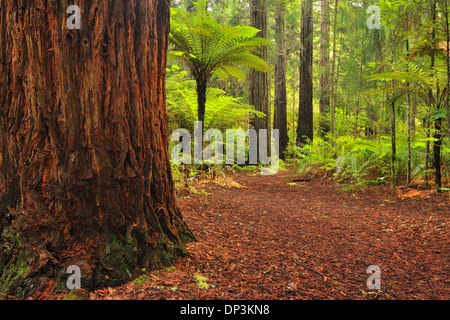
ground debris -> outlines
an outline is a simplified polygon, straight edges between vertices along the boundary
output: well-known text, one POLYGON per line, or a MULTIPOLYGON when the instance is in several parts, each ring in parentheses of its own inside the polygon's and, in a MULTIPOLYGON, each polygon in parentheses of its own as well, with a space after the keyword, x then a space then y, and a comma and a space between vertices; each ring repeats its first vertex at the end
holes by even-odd
POLYGON ((99 290, 89 296, 96 299, 170 299, 194 300, 217 299, 273 300, 344 299, 366 300, 381 299, 450 299, 450 289, 446 284, 449 278, 449 232, 450 220, 448 196, 430 192, 403 191, 400 195, 397 190, 382 186, 368 187, 361 191, 344 192, 331 180, 314 179, 289 185, 287 172, 274 176, 250 175, 243 173, 215 184, 202 182, 203 193, 192 194, 182 199, 180 205, 186 220, 199 241, 187 245, 188 257, 179 260, 174 267, 152 273, 144 284, 130 283, 118 288, 99 290), (366 268, 375 264, 381 268, 381 290, 368 290, 366 268), (200 287, 198 273, 204 277, 200 287))

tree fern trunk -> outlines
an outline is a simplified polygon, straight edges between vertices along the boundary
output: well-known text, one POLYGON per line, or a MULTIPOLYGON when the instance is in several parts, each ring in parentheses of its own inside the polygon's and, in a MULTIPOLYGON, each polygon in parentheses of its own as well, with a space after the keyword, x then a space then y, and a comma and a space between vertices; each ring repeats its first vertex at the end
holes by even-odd
POLYGON ((198 110, 198 121, 202 122, 202 133, 204 129, 205 114, 206 110, 207 93, 208 87, 208 85, 204 81, 197 81, 197 90, 198 110))

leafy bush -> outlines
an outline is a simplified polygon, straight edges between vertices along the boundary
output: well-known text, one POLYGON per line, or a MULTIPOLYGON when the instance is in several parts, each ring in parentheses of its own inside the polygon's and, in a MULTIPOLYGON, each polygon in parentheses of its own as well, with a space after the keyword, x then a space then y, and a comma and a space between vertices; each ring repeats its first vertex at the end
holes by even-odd
MULTIPOLYGON (((290 145, 287 151, 290 158, 290 162, 297 167, 296 174, 300 174, 326 172, 331 172, 335 178, 339 180, 356 182, 362 184, 368 185, 373 184, 385 184, 385 177, 390 177, 391 159, 392 150, 391 143, 391 138, 387 136, 383 136, 376 140, 360 138, 355 138, 349 135, 340 137, 335 140, 334 145, 320 138, 316 138, 312 144, 301 147, 290 145)), ((424 162, 425 146, 426 140, 418 140, 411 145, 412 163, 412 179, 420 178, 424 173, 424 162)), ((407 159, 406 134, 400 133, 397 138, 398 140, 396 166, 397 176, 406 174, 407 159)), ((442 160, 447 161, 446 156, 442 160)))

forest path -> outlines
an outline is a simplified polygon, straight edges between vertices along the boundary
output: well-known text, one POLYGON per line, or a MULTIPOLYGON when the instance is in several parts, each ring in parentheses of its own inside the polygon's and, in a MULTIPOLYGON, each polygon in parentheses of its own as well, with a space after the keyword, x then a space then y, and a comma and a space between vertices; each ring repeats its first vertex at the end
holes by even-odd
POLYGON ((109 291, 105 289, 95 293, 91 298, 150 299, 375 299, 449 299, 450 249, 449 245, 450 207, 448 194, 404 190, 403 195, 388 187, 370 187, 357 191, 343 191, 335 181, 318 179, 294 184, 285 179, 289 174, 283 171, 274 176, 251 175, 247 172, 234 174, 233 180, 246 187, 220 185, 211 182, 196 186, 198 192, 190 194, 182 199, 180 204, 186 221, 200 241, 187 245, 188 257, 179 260, 175 267, 152 274, 144 285, 131 283, 109 291), (377 265, 381 270, 381 291, 367 289, 366 282, 369 276, 366 271, 370 265, 377 265))

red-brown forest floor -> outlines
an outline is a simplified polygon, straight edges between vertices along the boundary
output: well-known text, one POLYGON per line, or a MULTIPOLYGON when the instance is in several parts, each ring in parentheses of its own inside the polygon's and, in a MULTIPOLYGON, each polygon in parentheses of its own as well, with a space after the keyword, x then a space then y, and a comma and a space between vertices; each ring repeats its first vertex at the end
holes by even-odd
POLYGON ((362 190, 346 191, 335 181, 322 179, 293 183, 285 179, 289 174, 283 171, 274 176, 252 175, 248 173, 235 173, 232 178, 237 184, 224 185, 211 182, 196 186, 198 192, 191 192, 180 201, 185 219, 199 240, 187 246, 189 256, 179 260, 174 267, 159 271, 118 288, 103 289, 89 295, 89 299, 184 299, 188 300, 223 299, 253 300, 318 299, 450 299, 450 252, 449 239, 450 217, 450 199, 448 193, 439 194, 427 191, 399 190, 388 187, 366 187, 362 190), (368 290, 366 283, 368 278, 367 267, 377 265, 381 270, 381 290, 368 290))

